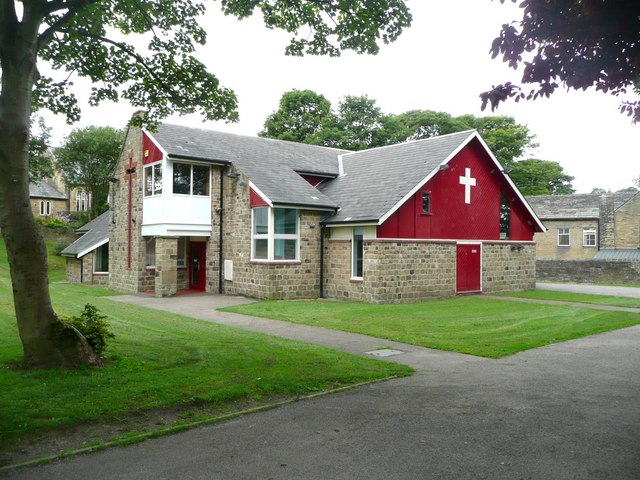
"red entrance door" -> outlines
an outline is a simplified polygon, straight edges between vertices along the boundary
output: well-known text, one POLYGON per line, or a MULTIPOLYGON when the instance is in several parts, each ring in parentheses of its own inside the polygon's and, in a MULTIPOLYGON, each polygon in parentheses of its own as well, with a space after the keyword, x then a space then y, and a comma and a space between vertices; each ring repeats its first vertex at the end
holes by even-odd
POLYGON ((456 269, 456 293, 481 292, 481 244, 457 244, 456 269))
POLYGON ((190 242, 189 269, 189 289, 198 290, 205 291, 206 275, 206 243, 202 242, 190 242))

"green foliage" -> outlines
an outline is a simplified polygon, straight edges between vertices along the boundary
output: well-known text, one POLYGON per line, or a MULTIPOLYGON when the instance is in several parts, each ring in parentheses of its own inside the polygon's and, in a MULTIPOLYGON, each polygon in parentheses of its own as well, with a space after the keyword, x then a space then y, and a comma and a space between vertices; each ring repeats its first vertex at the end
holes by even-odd
POLYGON ((107 338, 114 338, 115 336, 111 330, 109 323, 105 320, 107 316, 100 313, 97 307, 91 304, 87 303, 79 316, 74 316, 64 319, 65 322, 75 327, 86 339, 97 355, 101 355, 105 351, 107 338))
POLYGON ((63 250, 68 246, 69 246, 69 242, 63 241, 59 241, 54 244, 53 249, 53 253, 58 256, 60 256, 63 250))
POLYGON ((509 175, 523 195, 571 194, 575 192, 571 183, 575 178, 564 172, 563 168, 558 162, 554 162, 535 159, 527 159, 516 162, 511 165, 512 170, 509 175))
POLYGON ((28 147, 29 161, 29 181, 34 182, 46 178, 50 178, 54 176, 54 169, 52 157, 49 151, 49 146, 51 134, 51 128, 47 127, 42 117, 36 117, 32 116, 31 121, 31 129, 28 147), (38 127, 36 132, 33 125, 35 119, 38 127))
MULTIPOLYGON (((519 4, 523 11, 523 20, 503 24, 500 34, 493 42, 491 50, 493 58, 501 55, 504 62, 514 69, 522 67, 522 83, 534 86, 527 92, 510 82, 495 86, 489 91, 481 94, 483 110, 489 103, 493 109, 508 98, 517 100, 549 97, 561 84, 569 89, 582 90, 590 88, 617 96, 637 88, 640 76, 640 30, 637 25, 640 14, 640 2, 633 0, 586 2, 582 0, 560 0, 554 1, 524 0, 519 4)), ((640 121, 640 101, 622 102, 620 110, 633 118, 634 123, 640 121)))
POLYGON ((36 223, 45 227, 55 229, 69 229, 73 227, 63 218, 47 217, 42 217, 38 216, 34 218, 36 223))
POLYGON ((105 210, 107 202, 109 187, 109 178, 117 161, 124 139, 124 132, 110 127, 102 127, 90 126, 85 128, 73 130, 66 138, 63 146, 55 150, 57 161, 57 166, 67 184, 70 188, 81 187, 91 193, 91 217, 94 218, 105 210))

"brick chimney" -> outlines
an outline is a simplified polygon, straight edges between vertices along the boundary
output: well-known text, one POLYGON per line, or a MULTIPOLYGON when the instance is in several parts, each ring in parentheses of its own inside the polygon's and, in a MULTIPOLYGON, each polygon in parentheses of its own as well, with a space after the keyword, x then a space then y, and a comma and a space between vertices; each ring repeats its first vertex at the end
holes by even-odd
POLYGON ((599 249, 611 249, 615 248, 615 225, 614 202, 613 197, 604 193, 600 198, 599 209, 599 249))

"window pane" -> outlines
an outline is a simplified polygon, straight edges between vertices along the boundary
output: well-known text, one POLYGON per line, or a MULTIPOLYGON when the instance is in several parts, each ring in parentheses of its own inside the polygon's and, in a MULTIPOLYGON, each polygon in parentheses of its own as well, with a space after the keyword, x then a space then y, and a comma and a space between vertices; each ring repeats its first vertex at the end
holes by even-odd
POLYGON ((209 180, 210 176, 209 171, 209 167, 205 166, 193 165, 193 195, 198 195, 209 196, 209 180))
POLYGON ((254 242, 254 258, 259 259, 268 259, 268 239, 255 239, 254 242))
POLYGON ((275 223, 274 234, 297 234, 297 209, 283 209, 277 208, 274 209, 275 223))
POLYGON ((274 260, 295 260, 297 251, 297 239, 280 239, 276 238, 274 241, 274 260))
MULTIPOLYGON (((145 175, 144 182, 145 187, 144 192, 144 196, 149 196, 153 194, 153 167, 149 166, 151 167, 145 167, 144 172, 144 177, 145 175)), ((79 206, 77 209, 79 210, 79 206)))
POLYGON ((146 266, 155 266, 155 239, 153 236, 152 238, 148 238, 146 241, 146 266))
POLYGON ((173 163, 173 194, 190 194, 191 170, 191 165, 178 163, 173 163))
POLYGON ((570 241, 569 230, 568 228, 559 228, 558 231, 558 245, 561 246, 568 246, 570 245, 570 241))
POLYGON ((153 171, 154 175, 153 188, 154 189, 153 193, 156 194, 161 194, 162 192, 162 164, 160 163, 155 165, 154 164, 153 171))
POLYGON ((500 239, 510 239, 510 216, 511 208, 509 198, 502 191, 501 195, 500 212, 500 239))
POLYGON ((253 208, 253 216, 254 224, 253 233, 255 234, 268 234, 268 214, 269 210, 268 207, 261 207, 259 208, 253 208))
POLYGON ((108 243, 98 248, 96 251, 95 272, 109 272, 109 252, 108 243))
POLYGON ((354 229, 353 242, 353 258, 352 273, 353 277, 363 277, 363 233, 361 229, 354 229))
POLYGON ((422 209, 423 213, 430 213, 430 193, 423 193, 422 196, 422 209))

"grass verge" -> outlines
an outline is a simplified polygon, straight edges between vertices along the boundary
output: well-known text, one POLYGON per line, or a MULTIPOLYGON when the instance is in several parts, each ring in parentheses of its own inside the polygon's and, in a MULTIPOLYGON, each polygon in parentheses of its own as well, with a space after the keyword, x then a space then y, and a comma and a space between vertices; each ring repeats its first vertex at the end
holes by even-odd
MULTIPOLYGON (((51 284, 51 296, 57 312, 65 316, 79 313, 85 303, 92 303, 107 315, 116 336, 105 351, 106 366, 94 369, 26 371, 21 368, 22 354, 14 313, 4 245, 0 241, 0 464, 15 461, 11 454, 17 447, 48 436, 65 435, 79 425, 96 425, 102 423, 117 427, 118 439, 124 435, 121 426, 133 436, 142 428, 138 421, 127 427, 128 421, 149 414, 149 422, 165 423, 160 417, 168 413, 181 420, 193 421, 191 411, 197 411, 194 418, 211 416, 213 411, 221 412, 247 408, 270 401, 297 397, 350 385, 392 377, 409 375, 412 371, 409 367, 356 356, 312 345, 247 332, 158 311, 110 301, 103 297, 115 293, 103 288, 66 284, 51 284)), ((92 439, 79 437, 80 444, 92 439)))
POLYGON ((505 294, 503 296, 544 300, 582 303, 598 305, 606 305, 624 307, 640 308, 640 299, 636 298, 591 294, 584 294, 567 292, 563 292, 547 290, 531 290, 527 291, 505 294))
POLYGON ((491 358, 498 358, 532 348, 639 324, 640 314, 623 312, 612 312, 567 306, 511 302, 471 297, 459 297, 450 299, 410 304, 374 305, 352 302, 320 301, 266 301, 222 309, 228 311, 351 332, 437 349, 453 351, 491 358))

